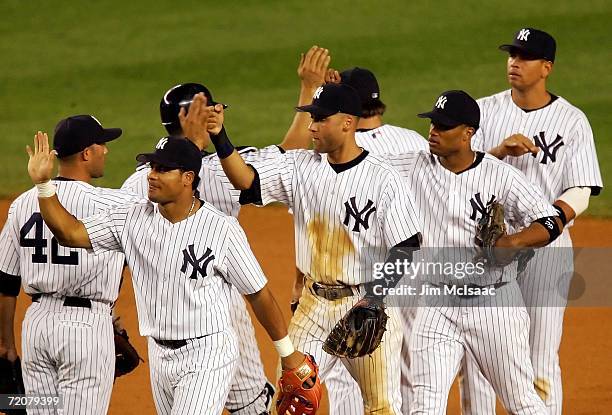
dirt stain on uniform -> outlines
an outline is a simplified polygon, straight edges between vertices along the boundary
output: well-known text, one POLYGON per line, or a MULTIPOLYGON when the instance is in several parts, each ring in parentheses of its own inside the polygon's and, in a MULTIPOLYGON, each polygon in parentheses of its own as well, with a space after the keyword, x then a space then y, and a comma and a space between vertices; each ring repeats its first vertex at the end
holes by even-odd
POLYGON ((542 378, 536 378, 534 382, 534 384, 536 391, 540 397, 545 403, 549 400, 550 396, 551 388, 550 382, 546 379, 542 378))
POLYGON ((335 225, 330 225, 326 219, 316 216, 308 223, 307 231, 312 251, 311 269, 310 274, 314 281, 330 284, 337 284, 338 280, 342 279, 343 273, 342 261, 345 256, 354 254, 355 248, 344 227, 335 225))

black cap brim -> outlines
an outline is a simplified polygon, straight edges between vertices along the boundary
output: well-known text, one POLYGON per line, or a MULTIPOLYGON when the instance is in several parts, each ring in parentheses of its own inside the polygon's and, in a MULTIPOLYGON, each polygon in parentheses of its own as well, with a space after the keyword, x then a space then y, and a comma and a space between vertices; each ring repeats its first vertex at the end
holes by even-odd
POLYGON ((326 118, 339 112, 327 109, 312 104, 303 106, 296 107, 296 111, 301 112, 306 112, 310 113, 313 117, 320 118, 326 118))
POLYGON ((175 162, 165 159, 156 153, 141 153, 136 156, 136 160, 141 163, 155 163, 168 168, 175 169, 182 169, 183 167, 175 162))
POLYGON ((532 60, 543 59, 549 60, 545 57, 539 56, 528 50, 524 47, 519 45, 509 44, 504 44, 499 46, 499 50, 509 53, 518 53, 524 57, 532 60))
POLYGON ((460 125, 464 123, 455 121, 443 114, 433 111, 417 114, 418 117, 423 118, 429 118, 433 124, 434 123, 439 124, 451 127, 455 127, 460 125))
POLYGON ((96 143, 105 143, 114 140, 118 138, 122 135, 122 129, 120 128, 106 128, 104 129, 103 130, 102 135, 95 140, 96 143))

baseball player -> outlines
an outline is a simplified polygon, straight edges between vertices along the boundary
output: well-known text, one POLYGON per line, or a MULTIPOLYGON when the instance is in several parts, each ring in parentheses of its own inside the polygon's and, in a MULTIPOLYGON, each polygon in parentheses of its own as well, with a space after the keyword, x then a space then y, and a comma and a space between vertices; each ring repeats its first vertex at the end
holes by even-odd
MULTIPOLYGON (((488 152, 522 171, 530 181, 539 187, 547 199, 556 208, 566 227, 560 237, 546 249, 539 249, 518 281, 530 316, 530 337, 531 359, 534 367, 536 389, 546 404, 549 414, 562 414, 562 386, 558 352, 561 340, 565 305, 573 270, 572 243, 568 229, 574 218, 587 210, 590 196, 599 194, 603 185, 598 163, 592 130, 584 113, 563 98, 547 91, 546 83, 555 63, 556 42, 550 34, 534 28, 521 28, 515 35, 511 43, 500 46, 501 50, 508 52, 507 77, 511 89, 478 100, 482 115, 481 128, 474 138, 473 148, 488 152)), ((469 365, 463 383, 463 409, 465 414, 494 414, 495 400, 491 390, 473 365, 469 365)))
MULTIPOLYGON (((437 262, 449 260, 453 263, 473 263, 478 248, 475 242, 477 223, 493 203, 500 203, 505 210, 505 220, 517 232, 503 235, 497 240, 496 247, 513 249, 544 246, 560 235, 562 225, 554 209, 522 173, 488 154, 471 151, 470 142, 480 123, 480 112, 476 101, 463 91, 447 91, 438 96, 432 111, 418 115, 431 119, 429 138, 430 152, 409 153, 388 157, 391 162, 406 178, 424 222, 423 246, 429 249, 425 258, 437 262)), ((529 321, 516 280, 516 263, 507 261, 498 266, 487 266, 486 271, 465 276, 450 272, 450 276, 424 273, 423 278, 435 291, 421 292, 427 301, 418 309, 413 325, 410 343, 411 371, 414 398, 410 406, 410 414, 445 414, 448 394, 463 358, 469 354, 492 385, 507 411, 514 414, 545 414, 545 408, 533 385, 534 375, 530 364, 528 339, 529 321)))
MULTIPOLYGON (((202 151, 202 167, 199 174, 200 179, 198 190, 201 198, 226 214, 237 218, 240 210, 240 192, 233 187, 226 178, 216 155, 205 151, 210 141, 208 131, 208 114, 204 114, 203 107, 218 105, 208 88, 199 84, 187 83, 175 86, 166 92, 160 102, 160 111, 162 123, 170 135, 189 137, 202 151)), ((257 415, 269 410, 275 388, 266 380, 253 327, 243 299, 237 289, 232 288, 230 310, 232 327, 238 335, 240 354, 240 363, 237 368, 225 407, 232 413, 257 415)), ((302 54, 298 68, 298 74, 301 80, 301 95, 311 96, 318 85, 315 81, 324 77, 330 58, 327 50, 314 45, 306 54, 302 54)), ((272 156, 301 145, 294 137, 288 134, 279 146, 274 145, 259 149, 252 147, 244 147, 239 150, 240 154, 248 162, 272 156)), ((150 170, 149 165, 142 165, 124 183, 122 187, 143 196, 148 192, 147 176, 150 170)), ((220 113, 212 111, 211 117, 216 118, 220 113)))
MULTIPOLYGON (((148 200, 111 208, 103 213, 78 220, 67 212, 56 196, 56 188, 49 180, 55 154, 49 151, 46 135, 38 132, 33 150, 28 146, 29 161, 28 170, 37 190, 41 215, 59 242, 65 246, 86 248, 99 255, 109 252, 123 252, 131 271, 136 297, 141 335, 148 337, 152 388, 158 413, 221 413, 226 400, 238 355, 238 341, 229 321, 229 284, 234 284, 249 300, 259 320, 275 343, 284 369, 303 368, 307 358, 293 348, 276 302, 266 285, 266 278, 249 248, 245 235, 235 219, 228 217, 200 199, 195 194, 201 162, 201 153, 194 144, 183 138, 164 137, 157 145, 154 153, 139 154, 137 160, 150 163, 148 200)), ((310 365, 305 373, 317 373, 310 365)))
MULTIPOLYGON (((106 414, 110 400, 115 362, 111 306, 117 299, 124 259, 122 253, 110 252, 95 256, 82 249, 69 249, 59 245, 44 222, 40 212, 36 189, 31 189, 20 196, 12 203, 0 240, 0 300, 3 304, 2 320, 10 322, 2 331, 6 348, 2 356, 14 361, 16 354, 13 333, 13 320, 16 299, 21 285, 32 300, 25 316, 22 329, 23 375, 26 392, 33 395, 58 395, 63 397, 63 414, 106 414)), ((79 115, 66 118, 58 123, 55 132, 54 147, 59 159, 59 176, 53 180, 59 198, 76 217, 83 218, 118 204, 126 203, 131 197, 115 190, 92 187, 90 181, 103 175, 107 148, 106 143, 119 137, 123 131, 117 128, 104 128, 92 115, 79 115)), ((28 413, 55 413, 55 408, 28 408, 28 413)))
MULTIPOLYGON (((325 82, 344 83, 354 88, 359 94, 362 110, 355 135, 357 145, 375 155, 384 154, 400 154, 408 152, 428 149, 427 141, 415 131, 384 123, 383 116, 387 107, 381 99, 380 87, 375 76, 369 69, 355 67, 339 72, 333 69, 328 70, 325 82)), ((364 412, 360 404, 358 386, 342 364, 338 363, 331 371, 326 381, 327 390, 330 397, 330 414, 345 414, 358 415, 364 412)), ((407 348, 407 344, 403 344, 401 352, 405 355, 402 361, 402 397, 403 407, 411 401, 407 348)), ((304 283, 304 276, 300 270, 296 268, 296 281, 293 289, 292 310, 297 307, 304 283)), ((409 337, 407 332, 413 312, 412 308, 403 308, 400 314, 405 328, 404 343, 409 337)), ((300 134, 308 136, 308 120, 304 120, 301 130, 296 129, 291 132, 296 135, 300 134)), ((308 102, 301 102, 297 105, 304 105, 308 102)))
MULTIPOLYGON (((277 200, 288 205, 294 214, 298 268, 306 274, 306 287, 290 324, 290 337, 301 347, 314 356, 320 367, 323 382, 339 358, 323 352, 322 344, 334 326, 358 301, 364 292, 364 284, 371 282, 374 263, 382 263, 392 247, 419 247, 419 225, 408 190, 395 170, 356 145, 354 136, 361 110, 359 95, 348 85, 328 84, 316 90, 311 105, 301 106, 298 110, 310 113, 312 118, 310 129, 315 150, 296 150, 280 154, 275 158, 252 163, 252 168, 246 165, 234 149, 223 129, 219 135, 211 136, 224 170, 236 188, 243 189, 242 200, 264 205, 277 200)), ((390 317, 380 347, 370 356, 352 359, 340 359, 360 387, 365 413, 401 413, 401 397, 399 392, 400 370, 398 349, 401 345, 401 332, 396 309, 390 309, 390 317)))

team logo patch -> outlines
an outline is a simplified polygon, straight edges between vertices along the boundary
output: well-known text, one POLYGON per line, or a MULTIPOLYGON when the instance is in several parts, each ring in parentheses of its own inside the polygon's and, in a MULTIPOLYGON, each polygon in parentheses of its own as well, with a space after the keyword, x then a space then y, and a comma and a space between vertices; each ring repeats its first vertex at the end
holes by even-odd
POLYGON ((160 139, 156 145, 156 149, 163 149, 167 143, 168 141, 168 137, 164 137, 160 139))
POLYGON ((528 41, 528 38, 530 34, 530 31, 527 29, 521 29, 518 34, 517 36, 517 40, 524 41, 528 41))
POLYGON ((480 193, 476 193, 470 200, 470 203, 472 208, 472 212, 470 216, 470 220, 476 221, 479 219, 478 216, 482 217, 485 212, 487 207, 493 203, 496 199, 496 195, 492 195, 485 205, 482 200, 480 193))
POLYGON ((323 90, 323 87, 321 86, 316 89, 314 95, 313 94, 313 99, 319 99, 321 94, 323 90))
POLYGON ((208 265, 215 257, 212 253, 212 249, 207 248, 203 255, 199 259, 197 256, 194 249, 193 243, 186 248, 182 250, 183 256, 183 263, 181 268, 181 272, 187 273, 188 265, 191 265, 192 269, 189 279, 197 279, 197 275, 199 272, 202 278, 207 276, 206 269, 208 265))
POLYGON ((376 207, 374 206, 374 202, 368 199, 367 203, 363 209, 359 210, 356 203, 356 197, 350 197, 350 204, 348 200, 344 203, 346 210, 345 217, 343 222, 345 226, 349 226, 351 217, 355 220, 352 230, 354 232, 360 232, 360 227, 363 226, 363 228, 367 230, 369 227, 369 219, 372 214, 376 211, 376 207))
MULTIPOLYGON (((562 137, 558 133, 554 140, 550 143, 547 143, 544 132, 540 132, 539 134, 534 136, 535 144, 538 147, 542 150, 543 154, 542 160, 539 162, 546 165, 549 159, 552 163, 556 162, 556 158, 557 152, 564 144, 562 137)), ((531 154, 534 158, 538 155, 535 154, 531 154)))

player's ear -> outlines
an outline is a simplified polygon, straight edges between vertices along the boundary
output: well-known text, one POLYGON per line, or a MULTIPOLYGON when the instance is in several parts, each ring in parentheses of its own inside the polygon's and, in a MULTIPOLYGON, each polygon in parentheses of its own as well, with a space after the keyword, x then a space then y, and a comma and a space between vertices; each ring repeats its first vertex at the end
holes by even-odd
POLYGON ((553 69, 553 63, 549 61, 543 61, 542 68, 542 78, 546 79, 549 76, 553 69))
POLYGON ((182 181, 184 186, 187 186, 191 188, 192 184, 195 179, 195 177, 194 172, 190 171, 185 171, 187 172, 183 172, 182 177, 183 180, 182 181))

